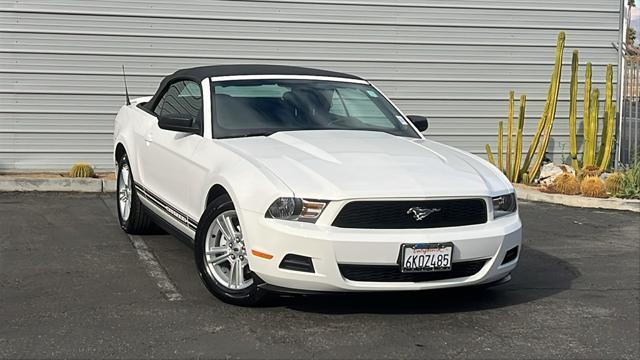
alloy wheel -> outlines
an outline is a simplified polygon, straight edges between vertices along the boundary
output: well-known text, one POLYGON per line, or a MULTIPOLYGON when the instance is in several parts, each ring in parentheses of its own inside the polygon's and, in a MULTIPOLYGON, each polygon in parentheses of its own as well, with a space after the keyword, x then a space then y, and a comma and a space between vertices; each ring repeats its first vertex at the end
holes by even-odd
POLYGON ((120 174, 118 178, 118 202, 120 211, 120 215, 123 221, 127 221, 129 217, 131 211, 132 201, 131 178, 130 171, 128 164, 121 165, 120 174))
POLYGON ((248 265, 247 254, 242 232, 237 215, 236 210, 228 210, 218 215, 214 220, 207 231, 205 243, 205 262, 208 273, 220 284, 230 290, 242 290, 251 286, 253 282, 248 265))

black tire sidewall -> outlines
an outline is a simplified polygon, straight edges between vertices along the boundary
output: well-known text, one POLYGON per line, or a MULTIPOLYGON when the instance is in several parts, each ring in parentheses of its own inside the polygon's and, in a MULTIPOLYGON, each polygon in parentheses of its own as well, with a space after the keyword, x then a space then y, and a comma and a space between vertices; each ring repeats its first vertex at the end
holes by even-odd
POLYGON ((258 287, 260 280, 254 276, 252 285, 245 289, 239 290, 228 289, 211 276, 207 270, 205 254, 205 246, 207 233, 209 228, 217 216, 225 211, 236 209, 228 195, 223 195, 211 202, 200 219, 196 233, 195 240, 195 259, 198 272, 201 279, 209 291, 217 297, 226 302, 241 305, 255 305, 261 300, 265 292, 258 287))

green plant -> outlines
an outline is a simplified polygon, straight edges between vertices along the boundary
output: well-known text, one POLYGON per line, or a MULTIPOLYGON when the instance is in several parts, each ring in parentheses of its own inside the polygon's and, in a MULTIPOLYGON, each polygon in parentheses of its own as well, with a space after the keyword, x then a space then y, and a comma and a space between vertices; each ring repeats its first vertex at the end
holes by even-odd
POLYGON ((572 57, 570 95, 569 120, 570 140, 570 153, 573 169, 579 169, 579 163, 577 157, 577 136, 576 132, 577 126, 576 127, 577 109, 577 86, 578 78, 577 80, 578 68, 578 50, 574 50, 572 57))
POLYGON ((613 104, 613 74, 612 65, 608 64, 606 72, 605 110, 604 108, 603 126, 601 144, 597 160, 598 165, 602 171, 606 170, 610 162, 613 144, 613 140, 615 129, 615 110, 613 104))
POLYGON ((545 120, 543 140, 542 144, 537 152, 537 157, 532 167, 529 171, 530 176, 535 177, 537 174, 541 166, 548 147, 557 107, 557 100, 559 91, 562 66, 562 62, 565 40, 565 33, 561 31, 558 35, 556 53, 555 65, 550 86, 549 96, 547 100, 549 103, 548 111, 545 120))
MULTIPOLYGON (((554 124, 558 102, 565 38, 565 32, 560 32, 557 39, 555 63, 548 90, 543 112, 539 120, 528 150, 523 161, 521 152, 526 96, 521 96, 519 117, 516 132, 516 141, 513 145, 514 125, 514 91, 509 92, 509 110, 508 114, 506 151, 503 158, 504 125, 501 120, 498 125, 498 151, 497 167, 513 182, 528 182, 535 178, 539 172, 546 154, 554 124)), ((612 65, 607 65, 604 115, 601 146, 597 147, 599 111, 599 90, 592 87, 592 65, 589 61, 586 65, 585 76, 583 121, 584 127, 584 142, 582 158, 582 162, 578 159, 577 124, 577 117, 579 57, 578 51, 574 50, 572 55, 569 114, 569 122, 570 154, 572 166, 577 170, 581 166, 597 166, 602 173, 608 167, 611 157, 615 127, 615 107, 613 103, 613 71, 612 65)), ((492 163, 496 163, 493 153, 491 153, 489 145, 485 145, 487 156, 492 163)))
POLYGON ((636 160, 634 164, 623 173, 623 178, 620 190, 615 195, 622 198, 636 199, 640 199, 640 161, 636 160))
POLYGON ((580 193, 580 185, 578 182, 577 178, 573 175, 569 173, 564 173, 559 175, 554 179, 553 186, 553 190, 559 193, 570 195, 575 195, 580 193))
POLYGON ((497 153, 498 159, 498 167, 502 172, 503 170, 503 122, 499 120, 498 139, 497 143, 498 149, 498 155, 497 153))
POLYGON ((511 182, 517 182, 520 175, 520 164, 522 156, 522 135, 524 124, 526 105, 526 95, 521 95, 519 107, 518 121, 516 129, 516 141, 513 145, 513 136, 514 128, 513 124, 514 116, 514 92, 510 90, 509 100, 508 128, 505 159, 503 164, 503 122, 499 121, 498 125, 497 154, 498 158, 496 163, 493 153, 489 144, 485 145, 488 160, 499 168, 507 177, 511 182))
POLYGON ((580 190, 583 195, 589 197, 603 198, 607 197, 607 194, 604 182, 600 178, 596 176, 587 176, 581 181, 580 186, 580 190))
POLYGON ((511 174, 512 160, 511 162, 512 154, 512 147, 513 129, 514 107, 514 92, 512 89, 509 93, 509 101, 508 124, 508 129, 506 161, 506 166, 505 170, 506 172, 506 176, 511 180, 511 174))
POLYGON ((487 151, 488 161, 495 166, 496 164, 491 148, 489 144, 486 144, 485 147, 486 153, 487 151))
POLYGON ((515 183, 517 183, 519 179, 520 175, 520 165, 522 157, 522 139, 524 123, 525 118, 526 102, 526 95, 521 95, 520 100, 519 114, 518 121, 516 137, 514 166, 513 164, 510 180, 515 183))
POLYGON ((584 94, 583 109, 583 137, 584 141, 583 146, 583 166, 591 164, 586 163, 586 149, 590 147, 590 133, 589 125, 591 124, 590 115, 591 86, 592 78, 592 66, 591 62, 586 63, 585 78, 584 94))
POLYGON ((93 177, 95 173, 93 168, 90 164, 82 163, 77 163, 73 165, 69 171, 69 176, 75 178, 84 178, 93 177))

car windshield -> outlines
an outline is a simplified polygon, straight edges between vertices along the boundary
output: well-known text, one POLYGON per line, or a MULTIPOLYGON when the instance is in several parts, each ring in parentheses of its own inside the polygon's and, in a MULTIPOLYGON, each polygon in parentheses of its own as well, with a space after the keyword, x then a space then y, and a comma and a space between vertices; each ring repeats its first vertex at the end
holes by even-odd
POLYGON ((308 130, 355 130, 378 131, 406 137, 420 137, 390 102, 372 86, 367 84, 336 81, 314 80, 294 80, 263 79, 255 80, 212 81, 213 130, 215 138, 224 138, 268 135, 283 131, 308 130))

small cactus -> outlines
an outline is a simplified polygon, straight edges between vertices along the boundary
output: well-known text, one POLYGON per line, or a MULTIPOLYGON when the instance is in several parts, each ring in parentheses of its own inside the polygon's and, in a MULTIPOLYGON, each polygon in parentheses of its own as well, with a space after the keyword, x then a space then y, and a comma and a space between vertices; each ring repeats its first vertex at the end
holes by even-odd
POLYGON ((624 178, 621 172, 615 172, 606 177, 605 181, 605 185, 606 189, 610 194, 615 195, 621 190, 623 184, 624 178))
POLYGON ((581 170, 581 174, 580 174, 582 178, 591 177, 597 177, 601 175, 602 173, 598 166, 592 165, 587 165, 581 170))
POLYGON ((556 192, 567 195, 575 195, 580 193, 580 185, 577 180, 575 176, 569 173, 563 173, 555 178, 553 184, 553 188, 556 192))
POLYGON ((94 171, 93 167, 89 164, 83 163, 77 163, 73 165, 69 171, 69 177, 78 178, 86 178, 93 177, 94 175, 94 171))
POLYGON ((608 196, 606 191, 605 184, 599 177, 595 176, 586 176, 582 181, 580 185, 580 189, 583 196, 599 198, 605 198, 608 196))

